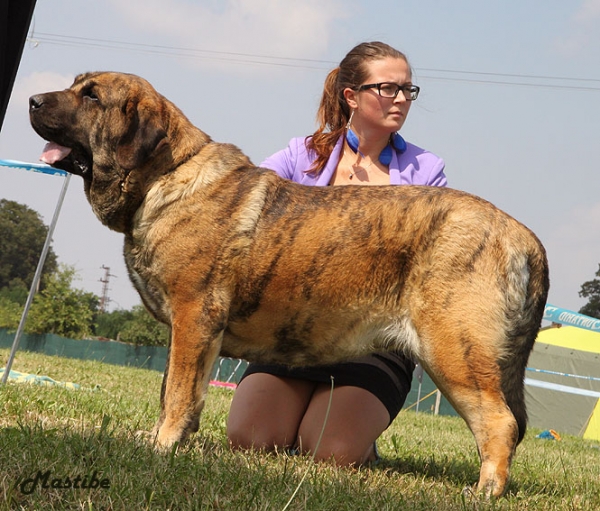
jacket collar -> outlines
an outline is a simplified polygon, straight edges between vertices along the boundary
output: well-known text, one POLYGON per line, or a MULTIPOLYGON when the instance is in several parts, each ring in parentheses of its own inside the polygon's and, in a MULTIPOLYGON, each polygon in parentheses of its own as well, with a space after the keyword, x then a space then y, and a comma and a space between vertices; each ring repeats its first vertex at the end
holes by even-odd
MULTIPOLYGON (((302 184, 311 184, 317 186, 325 186, 329 185, 340 159, 341 153, 343 146, 344 138, 343 136, 338 139, 324 168, 323 171, 316 176, 307 173, 302 180, 302 184)), ((390 183, 394 185, 401 184, 400 170, 400 164, 399 160, 401 153, 394 148, 392 155, 392 159, 389 165, 390 183)))

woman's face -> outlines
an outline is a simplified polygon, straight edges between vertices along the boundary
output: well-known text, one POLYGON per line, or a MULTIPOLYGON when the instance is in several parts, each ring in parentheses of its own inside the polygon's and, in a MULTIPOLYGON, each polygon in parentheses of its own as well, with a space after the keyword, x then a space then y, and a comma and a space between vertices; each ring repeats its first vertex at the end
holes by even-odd
MULTIPOLYGON (((388 134, 400 130, 407 117, 411 104, 405 97, 401 90, 395 98, 380 97, 377 88, 371 88, 358 92, 347 88, 344 92, 347 101, 354 114, 351 125, 364 132, 380 131, 388 134)), ((389 57, 384 59, 374 60, 367 63, 367 78, 362 85, 389 82, 401 85, 412 85, 410 68, 404 59, 389 57)))

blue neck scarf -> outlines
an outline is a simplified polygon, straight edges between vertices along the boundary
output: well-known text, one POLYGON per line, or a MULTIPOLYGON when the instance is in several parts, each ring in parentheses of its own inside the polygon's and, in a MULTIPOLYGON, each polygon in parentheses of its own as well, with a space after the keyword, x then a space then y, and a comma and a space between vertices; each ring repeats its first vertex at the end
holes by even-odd
MULTIPOLYGON (((397 133, 394 133, 390 138, 390 143, 384 147, 378 158, 381 164, 388 166, 392 159, 393 150, 392 146, 401 153, 405 152, 407 147, 405 140, 397 133)), ((359 151, 359 139, 349 126, 346 133, 346 140, 349 146, 354 152, 359 154, 364 157, 363 153, 359 151)))

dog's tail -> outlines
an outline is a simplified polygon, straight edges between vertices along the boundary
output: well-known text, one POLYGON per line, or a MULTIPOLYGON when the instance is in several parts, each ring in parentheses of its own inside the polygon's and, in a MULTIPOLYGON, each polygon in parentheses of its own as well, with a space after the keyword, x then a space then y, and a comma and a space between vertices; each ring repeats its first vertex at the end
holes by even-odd
POLYGON ((524 391, 524 380, 528 359, 539 331, 544 312, 549 286, 549 270, 545 251, 539 240, 532 235, 535 242, 524 254, 522 249, 519 255, 515 255, 509 263, 507 299, 506 335, 507 343, 504 355, 499 362, 501 371, 501 386, 506 401, 518 424, 518 444, 523 439, 526 430, 527 420, 524 391))

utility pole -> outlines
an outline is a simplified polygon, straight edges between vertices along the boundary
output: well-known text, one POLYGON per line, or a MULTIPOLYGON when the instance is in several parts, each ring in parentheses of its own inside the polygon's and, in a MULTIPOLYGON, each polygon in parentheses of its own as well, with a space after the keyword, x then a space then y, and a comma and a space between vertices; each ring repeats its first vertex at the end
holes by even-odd
POLYGON ((108 295, 109 289, 109 285, 110 277, 117 277, 110 273, 110 267, 103 265, 101 268, 105 270, 104 277, 99 280, 103 283, 102 290, 102 294, 99 307, 101 313, 105 313, 108 307, 110 300, 108 295))

